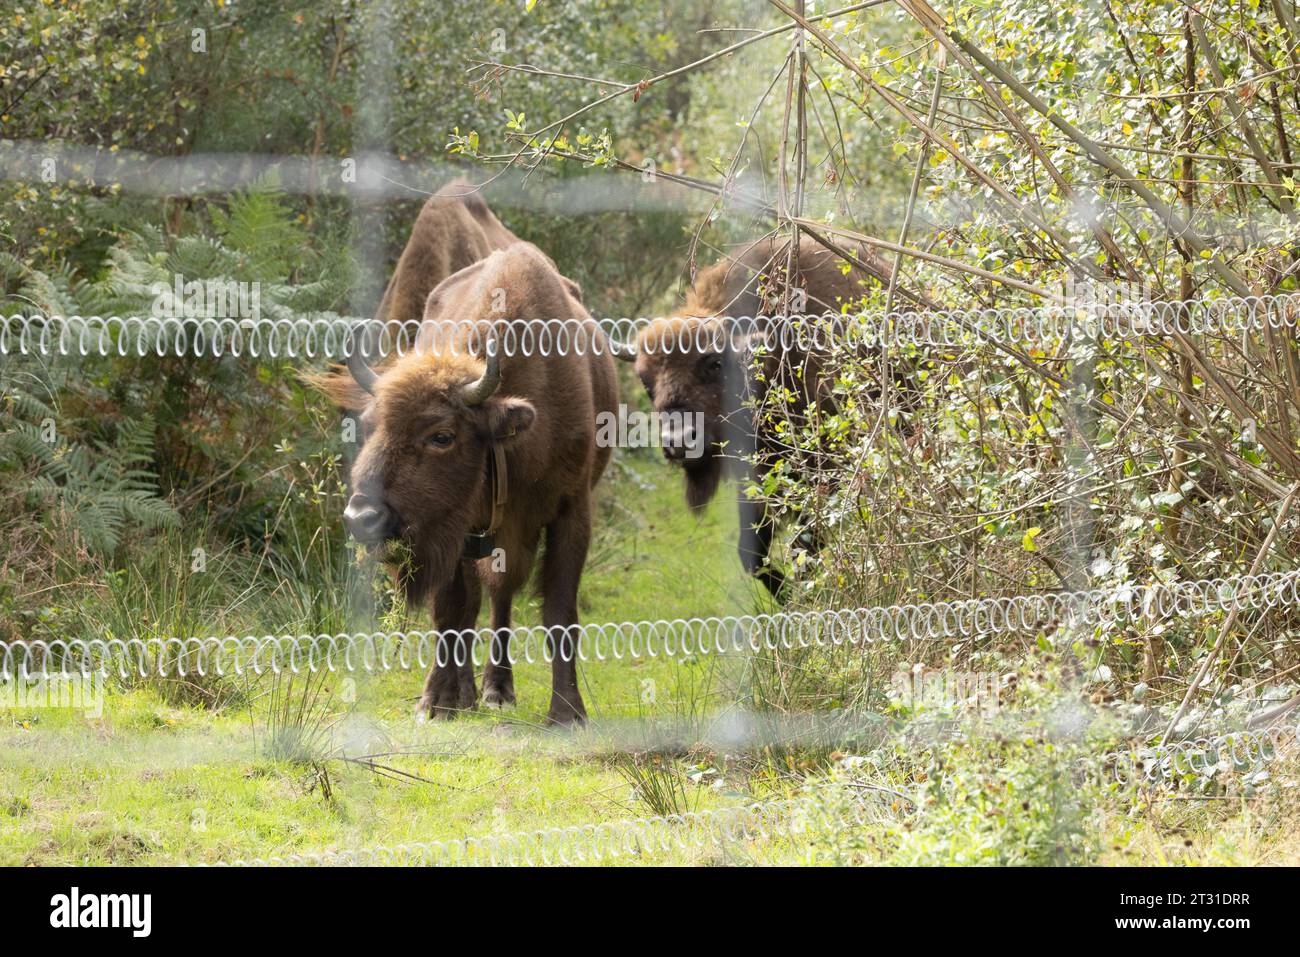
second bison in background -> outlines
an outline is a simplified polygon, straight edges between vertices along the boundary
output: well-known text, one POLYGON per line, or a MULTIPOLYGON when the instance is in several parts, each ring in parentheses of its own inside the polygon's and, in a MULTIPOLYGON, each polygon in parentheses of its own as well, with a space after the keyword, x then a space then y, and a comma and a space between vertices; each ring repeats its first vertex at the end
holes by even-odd
MULTIPOLYGON (((545 533, 541 575, 542 618, 553 637, 553 685, 548 721, 565 725, 586 718, 576 676, 578 587, 591 537, 592 489, 607 466, 611 450, 596 446, 595 424, 598 413, 613 414, 617 406, 616 372, 608 347, 572 354, 502 356, 496 348, 510 330, 537 319, 562 319, 580 324, 594 341, 602 335, 552 261, 533 245, 519 241, 447 277, 428 296, 415 349, 378 371, 354 358, 350 371, 317 377, 317 385, 345 409, 360 410, 366 441, 352 468, 345 522, 355 539, 381 550, 411 606, 432 599, 433 618, 441 634, 474 629, 484 588, 490 594, 493 644, 483 676, 483 700, 501 705, 515 700, 508 634, 513 595, 528 580, 545 533), (466 547, 491 535, 496 553, 466 547)), ((419 710, 446 718, 476 705, 477 689, 468 648, 453 638, 427 676, 419 710)))
POLYGON ((520 241, 492 212, 476 189, 463 179, 456 179, 443 186, 425 202, 416 219, 392 277, 386 288, 376 315, 381 322, 396 324, 417 323, 422 319, 428 295, 442 280, 498 250, 520 241))
MULTIPOLYGON (((827 407, 833 371, 823 376, 824 354, 796 348, 782 351, 779 336, 765 336, 761 326, 748 336, 739 334, 733 319, 774 313, 787 290, 799 290, 803 313, 838 313, 842 304, 857 301, 883 273, 867 250, 852 250, 856 258, 872 267, 870 273, 857 266, 845 269, 843 259, 810 239, 801 241, 793 282, 783 279, 790 253, 789 240, 770 238, 751 244, 735 255, 700 272, 682 308, 675 315, 652 322, 640 331, 635 350, 619 347, 619 358, 635 359, 636 371, 663 423, 664 455, 684 468, 687 502, 692 509, 702 509, 714 496, 725 474, 744 480, 766 471, 783 452, 783 442, 755 421, 751 402, 758 390, 785 389, 791 397, 783 412, 792 420, 803 420, 814 407, 827 407), (692 422, 702 422, 705 435, 678 434, 677 428, 693 429, 692 422), (685 449, 703 448, 700 457, 687 457, 685 449)), ((745 570, 779 597, 786 577, 768 559, 776 518, 764 502, 741 493, 739 497, 740 527, 739 555, 745 570)))

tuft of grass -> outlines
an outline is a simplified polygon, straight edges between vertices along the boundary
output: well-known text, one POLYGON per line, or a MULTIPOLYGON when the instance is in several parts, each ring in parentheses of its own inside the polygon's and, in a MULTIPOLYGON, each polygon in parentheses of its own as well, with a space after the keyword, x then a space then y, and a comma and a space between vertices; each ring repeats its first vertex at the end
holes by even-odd
POLYGON ((635 799, 653 815, 665 816, 680 815, 693 811, 699 806, 699 789, 693 785, 688 787, 685 776, 670 757, 662 754, 631 753, 619 756, 615 761, 615 768, 623 779, 631 788, 635 799))
MULTIPOLYGON (((155 537, 150 548, 136 551, 122 567, 106 572, 101 589, 89 590, 75 608, 76 633, 92 637, 137 641, 201 638, 228 633, 256 613, 255 593, 248 585, 252 570, 247 556, 211 542, 201 527, 168 530, 155 537)), ((135 673, 121 680, 130 688, 153 687, 166 704, 181 707, 196 706, 214 710, 236 702, 240 687, 227 676, 218 675, 193 652, 169 646, 146 676, 135 673)))
POLYGON ((293 673, 286 670, 269 674, 269 686, 265 693, 265 707, 261 714, 254 718, 255 737, 260 731, 261 743, 258 750, 267 760, 302 766, 324 763, 332 754, 332 730, 337 721, 331 709, 332 696, 327 686, 329 675, 326 671, 293 673))
POLYGON ((330 771, 330 760, 337 756, 332 732, 338 720, 332 710, 332 696, 328 683, 331 676, 326 671, 294 673, 287 671, 271 673, 265 700, 265 712, 254 720, 256 742, 259 729, 262 743, 257 747, 263 760, 275 765, 286 765, 303 773, 309 791, 319 788, 327 805, 334 802, 334 786, 330 771))

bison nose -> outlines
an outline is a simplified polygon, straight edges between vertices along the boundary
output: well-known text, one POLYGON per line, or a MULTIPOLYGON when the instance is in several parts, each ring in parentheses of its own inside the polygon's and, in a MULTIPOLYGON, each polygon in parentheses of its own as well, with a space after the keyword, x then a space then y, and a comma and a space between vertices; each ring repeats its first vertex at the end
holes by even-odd
POLYGON ((389 536, 392 523, 392 513, 384 504, 354 493, 350 498, 344 513, 344 522, 349 532, 355 540, 363 544, 373 544, 381 541, 389 536))
POLYGON ((694 418, 688 410, 672 409, 661 414, 660 420, 662 449, 665 458, 671 461, 681 461, 690 456, 691 451, 696 447, 696 432, 694 418))

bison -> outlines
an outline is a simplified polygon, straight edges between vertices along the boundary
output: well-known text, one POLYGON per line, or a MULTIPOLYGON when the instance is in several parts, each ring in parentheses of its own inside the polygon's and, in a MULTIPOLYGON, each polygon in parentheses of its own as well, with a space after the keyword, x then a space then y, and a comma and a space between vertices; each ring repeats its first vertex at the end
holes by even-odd
POLYGON ((426 201, 415 221, 409 238, 379 305, 376 318, 391 324, 418 323, 423 316, 427 297, 435 286, 452 274, 519 240, 491 211, 481 196, 462 178, 446 184, 426 201))
MULTIPOLYGON (((635 347, 616 343, 618 358, 635 362, 635 368, 663 424, 661 432, 664 456, 684 467, 687 505, 699 511, 711 500, 725 474, 744 480, 762 476, 782 452, 781 442, 769 430, 756 427, 751 401, 758 389, 786 388, 792 397, 784 412, 794 421, 829 403, 829 376, 823 376, 824 354, 799 348, 782 349, 776 336, 766 337, 761 327, 736 328, 733 318, 773 313, 777 295, 785 289, 802 290, 803 308, 790 310, 809 313, 838 312, 841 304, 861 298, 868 277, 881 278, 884 269, 864 250, 854 250, 862 265, 845 269, 841 257, 806 238, 799 246, 795 282, 781 282, 791 252, 788 239, 767 238, 700 272, 682 308, 674 315, 651 322, 640 331, 635 347), (692 423, 702 423, 704 436, 694 435, 692 423), (755 364, 755 346, 767 345, 755 364), (685 452, 701 448, 704 454, 690 457, 685 452)), ((779 598, 786 576, 768 560, 775 517, 763 501, 741 494, 739 555, 744 568, 779 598)), ((817 547, 816 536, 806 531, 799 537, 809 549, 817 547)))
MULTIPOLYGON (((512 598, 528 579, 545 532, 540 579, 543 621, 551 638, 553 684, 548 720, 558 725, 586 720, 576 676, 577 594, 591 535, 593 490, 612 453, 596 444, 596 415, 614 413, 618 402, 616 368, 603 336, 577 297, 577 289, 535 245, 517 241, 452 274, 429 293, 414 350, 376 370, 354 349, 347 368, 317 377, 316 384, 344 409, 358 409, 366 440, 351 469, 351 493, 344 516, 349 533, 358 541, 377 548, 412 607, 430 601, 438 632, 462 632, 475 626, 484 588, 490 596, 493 643, 483 675, 483 701, 500 706, 515 701, 509 644, 512 598), (503 354, 502 341, 517 340, 521 326, 536 318, 571 321, 594 348, 551 355, 503 354)), ((428 673, 418 710, 422 715, 448 717, 475 706, 478 696, 472 664, 464 647, 446 649, 428 673)))

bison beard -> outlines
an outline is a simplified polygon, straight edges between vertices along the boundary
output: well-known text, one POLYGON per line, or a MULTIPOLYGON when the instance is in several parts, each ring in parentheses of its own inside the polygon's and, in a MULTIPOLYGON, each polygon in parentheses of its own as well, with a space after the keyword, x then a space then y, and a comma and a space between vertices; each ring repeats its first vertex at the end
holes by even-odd
POLYGON ((685 490, 687 504, 695 512, 701 512, 718 490, 724 471, 722 458, 711 450, 707 450, 699 459, 685 461, 684 468, 686 481, 685 490))
POLYGON ((400 538, 402 548, 394 549, 387 545, 380 559, 386 562, 407 606, 411 608, 425 607, 433 597, 440 584, 452 578, 463 551, 463 543, 471 528, 471 523, 467 520, 443 523, 437 535, 431 535, 412 528, 404 528, 400 538))
POLYGON ((745 360, 732 356, 726 367, 723 394, 737 397, 736 402, 725 402, 716 426, 717 434, 710 432, 713 426, 706 424, 706 437, 703 454, 697 459, 685 459, 683 463, 686 482, 686 501, 692 511, 699 513, 716 494, 724 477, 743 482, 753 478, 752 456, 755 450, 755 436, 752 412, 743 405, 748 396, 750 388, 745 371, 745 360))

